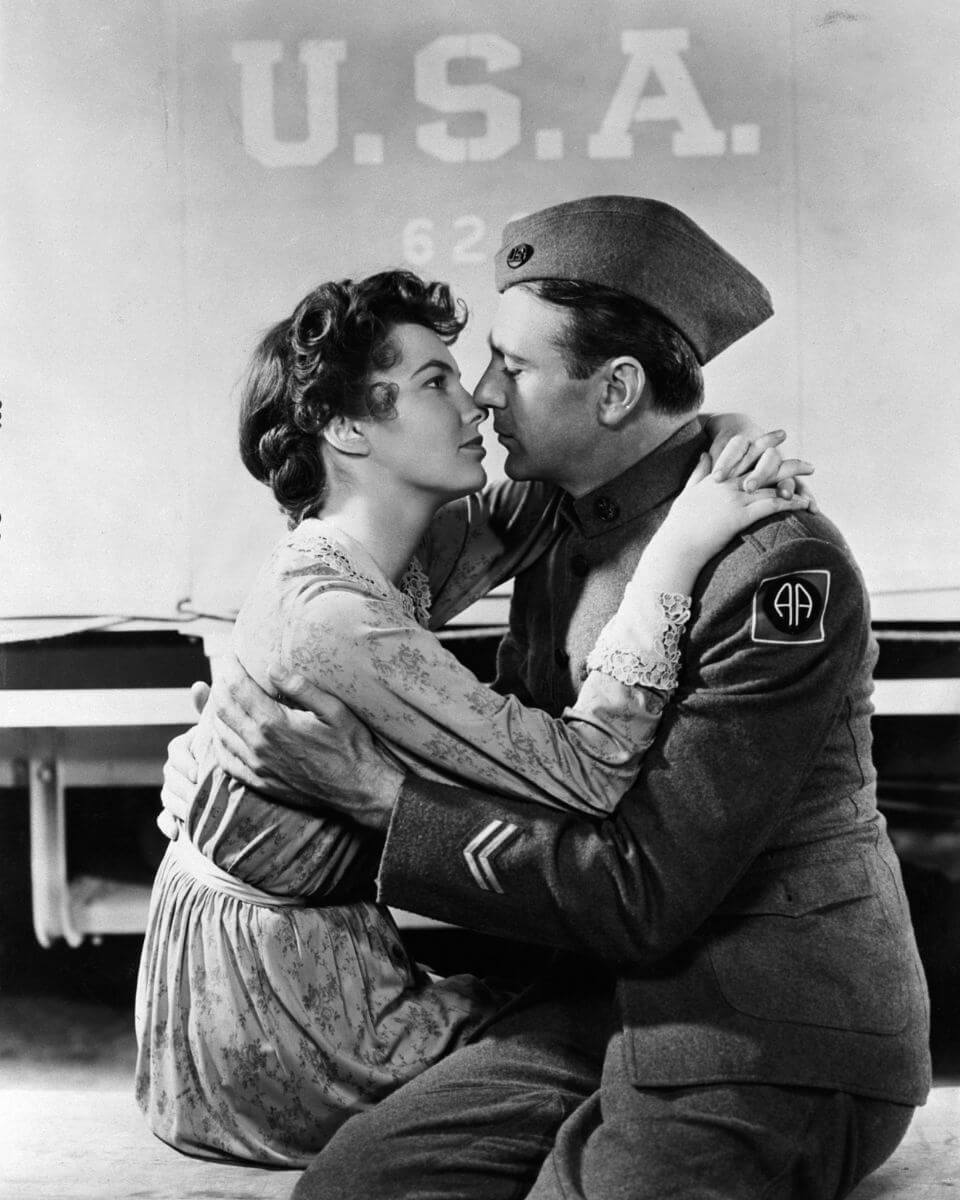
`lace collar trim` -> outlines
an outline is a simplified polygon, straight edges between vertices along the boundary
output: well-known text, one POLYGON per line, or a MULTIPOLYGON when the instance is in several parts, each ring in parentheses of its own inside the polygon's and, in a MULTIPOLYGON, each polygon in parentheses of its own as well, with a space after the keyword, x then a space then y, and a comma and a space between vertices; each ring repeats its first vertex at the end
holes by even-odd
POLYGON ((428 579, 418 559, 414 556, 399 582, 399 590, 405 610, 409 607, 409 615, 425 628, 429 627, 432 598, 428 579))
POLYGON ((321 518, 314 518, 303 521, 291 535, 291 542, 299 548, 308 547, 324 561, 335 567, 344 577, 367 587, 384 598, 395 596, 400 602, 405 615, 425 628, 429 626, 432 597, 427 576, 416 556, 411 561, 396 587, 389 581, 363 546, 350 536, 321 518), (371 573, 366 573, 361 566, 371 573))

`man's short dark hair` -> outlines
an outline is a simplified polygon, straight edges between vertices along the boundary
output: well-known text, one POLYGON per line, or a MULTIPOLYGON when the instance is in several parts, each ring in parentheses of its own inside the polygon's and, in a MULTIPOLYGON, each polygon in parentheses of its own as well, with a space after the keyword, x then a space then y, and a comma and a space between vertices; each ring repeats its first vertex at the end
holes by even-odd
POLYGON ((655 410, 670 414, 680 414, 698 409, 703 400, 703 376, 693 348, 678 331, 644 303, 622 292, 581 281, 546 279, 526 281, 515 286, 523 287, 545 302, 567 310, 568 316, 564 333, 558 345, 571 378, 586 379, 607 360, 622 355, 634 356, 644 368, 653 391, 655 410))

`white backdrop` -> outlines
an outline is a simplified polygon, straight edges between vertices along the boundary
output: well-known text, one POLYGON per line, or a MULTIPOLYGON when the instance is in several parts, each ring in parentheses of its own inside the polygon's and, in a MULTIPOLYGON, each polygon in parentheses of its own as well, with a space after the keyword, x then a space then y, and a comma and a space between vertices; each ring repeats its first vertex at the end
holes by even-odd
MULTIPOLYGON (((813 0, 658 0, 594 3, 494 0, 314 4, 311 0, 15 2, 0 4, 0 81, 7 168, 0 181, 3 222, 3 424, 0 430, 0 616, 231 614, 281 520, 266 489, 246 477, 235 450, 236 382, 257 336, 320 280, 403 264, 454 283, 474 314, 459 349, 468 380, 479 374, 493 302, 492 261, 503 223, 517 212, 595 192, 656 195, 685 209, 769 284, 778 315, 707 368, 708 408, 742 408, 795 433, 794 445, 817 463, 817 494, 852 542, 875 593, 923 592, 943 598, 960 586, 960 491, 954 479, 960 428, 954 366, 960 335, 960 99, 960 9, 950 0, 920 0, 908 16, 891 0, 841 10, 813 0)), ((925 616, 926 600, 911 595, 906 606, 925 616)))

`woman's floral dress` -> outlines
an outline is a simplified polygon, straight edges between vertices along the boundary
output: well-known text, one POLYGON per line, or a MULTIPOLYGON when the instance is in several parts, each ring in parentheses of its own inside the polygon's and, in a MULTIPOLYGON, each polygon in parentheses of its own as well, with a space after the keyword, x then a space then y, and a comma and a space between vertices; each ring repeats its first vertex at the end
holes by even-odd
MULTIPOLYGON (((332 818, 281 806, 226 775, 216 764, 203 717, 194 743, 201 770, 189 824, 171 844, 156 878, 138 983, 136 1018, 139 1051, 136 1080, 137 1099, 156 1135, 187 1153, 289 1166, 306 1164, 349 1115, 367 1108, 468 1038, 503 999, 470 975, 437 979, 409 959, 389 911, 372 900, 379 838, 332 818)), ((234 650, 250 674, 268 690, 271 664, 295 669, 345 701, 405 767, 433 779, 470 784, 595 813, 609 812, 629 785, 654 734, 679 656, 676 646, 688 609, 681 598, 634 597, 630 613, 601 636, 577 705, 556 719, 482 686, 429 632, 430 585, 416 558, 397 589, 361 546, 324 519, 308 519, 281 540, 238 614, 234 650)), ((489 548, 472 535, 462 541, 454 571, 446 568, 444 615, 469 603, 491 583, 489 548)), ((537 553, 535 536, 525 541, 524 554, 537 553)))

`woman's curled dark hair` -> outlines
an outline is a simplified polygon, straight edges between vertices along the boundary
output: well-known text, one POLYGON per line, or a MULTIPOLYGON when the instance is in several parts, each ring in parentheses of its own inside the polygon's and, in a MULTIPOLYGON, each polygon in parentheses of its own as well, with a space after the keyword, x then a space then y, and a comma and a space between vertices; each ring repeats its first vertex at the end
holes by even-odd
POLYGON ((396 269, 361 279, 322 283, 299 303, 291 316, 270 328, 254 352, 242 390, 239 429, 240 454, 245 465, 254 477, 270 486, 292 527, 322 509, 326 476, 321 451, 321 430, 336 416, 387 419, 395 412, 396 387, 388 383, 371 383, 368 376, 396 365, 402 351, 390 335, 396 324, 419 324, 434 331, 447 345, 454 342, 467 322, 466 308, 443 282, 426 282, 411 272, 396 269))

